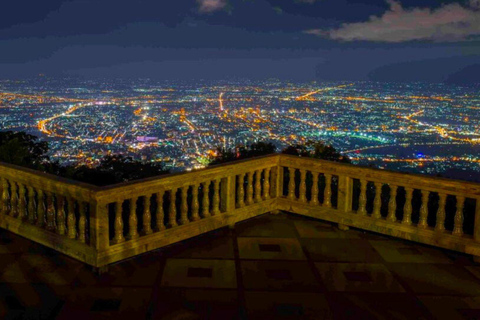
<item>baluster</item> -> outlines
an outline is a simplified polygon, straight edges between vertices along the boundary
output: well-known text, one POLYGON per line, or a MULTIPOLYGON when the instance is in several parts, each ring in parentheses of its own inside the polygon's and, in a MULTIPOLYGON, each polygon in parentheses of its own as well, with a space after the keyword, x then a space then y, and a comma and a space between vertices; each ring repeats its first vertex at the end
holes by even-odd
POLYGON ((169 197, 168 216, 168 228, 172 228, 178 226, 176 215, 176 193, 178 189, 177 190, 176 188, 169 191, 169 197))
POLYGON ((164 216, 163 199, 164 193, 163 191, 156 193, 156 200, 157 204, 156 213, 156 223, 157 229, 158 231, 162 231, 166 229, 165 225, 164 224, 164 216))
POLYGON ((188 186, 185 186, 181 188, 181 197, 180 216, 180 224, 183 225, 188 223, 189 222, 188 217, 188 205, 187 200, 188 186))
POLYGON ((332 192, 331 189, 331 185, 332 175, 330 174, 325 174, 325 188, 324 201, 323 205, 327 207, 331 207, 332 206, 331 201, 332 192))
POLYGON ((29 186, 28 189, 28 219, 29 223, 34 224, 35 224, 36 215, 35 214, 36 204, 35 193, 33 187, 29 186))
POLYGON ((247 195, 246 204, 249 205, 253 203, 253 172, 248 172, 247 175, 247 195))
POLYGON ((37 195, 38 195, 37 212, 37 218, 36 225, 40 227, 43 227, 45 224, 45 211, 44 194, 43 190, 38 190, 37 195))
POLYGON ((306 203, 307 199, 306 198, 306 170, 302 169, 300 169, 300 179, 299 194, 299 198, 300 202, 305 203, 306 203))
POLYGON ((130 199, 130 208, 128 224, 129 229, 128 232, 128 238, 131 239, 135 239, 139 237, 138 230, 138 220, 136 210, 137 212, 137 203, 138 197, 134 197, 130 199))
POLYGON ((81 201, 80 200, 79 207, 79 213, 78 230, 79 228, 78 240, 83 243, 87 242, 86 241, 86 206, 85 202, 81 201))
POLYGON ((47 205, 46 210, 47 210, 46 214, 47 218, 47 224, 46 228, 51 231, 55 229, 55 211, 53 193, 50 192, 46 192, 46 201, 47 205))
POLYGON ((113 243, 116 244, 121 243, 125 241, 124 235, 124 231, 123 214, 122 216, 123 210, 123 201, 116 201, 114 204, 115 217, 114 224, 114 234, 113 243))
POLYGON ((377 182, 374 183, 375 187, 375 191, 374 206, 372 216, 372 218, 376 218, 377 219, 381 218, 381 197, 382 185, 384 184, 377 182))
POLYGON ((206 218, 210 216, 210 209, 209 194, 209 190, 210 182, 204 182, 203 184, 202 182, 203 190, 202 210, 202 214, 203 218, 206 218))
POLYGON ((216 179, 215 181, 214 179, 214 189, 213 200, 212 207, 213 205, 212 212, 212 216, 213 216, 220 213, 219 204, 220 206, 220 179, 216 179))
POLYGON ((5 214, 9 214, 9 193, 8 188, 9 190, 9 185, 7 179, 3 178, 2 179, 2 203, 1 205, 2 209, 2 213, 5 214))
POLYGON ((237 190, 237 199, 238 203, 237 204, 238 208, 242 208, 245 206, 244 199, 245 195, 244 190, 244 174, 240 174, 238 177, 237 190))
POLYGON ((396 216, 396 212, 397 206, 396 199, 398 188, 398 186, 390 184, 389 202, 388 209, 387 221, 390 221, 394 222, 397 220, 396 216))
POLYGON ((418 226, 422 228, 427 228, 428 226, 428 204, 430 191, 424 191, 422 190, 421 204, 419 221, 418 226))
POLYGON ((266 168, 264 171, 264 175, 263 190, 263 199, 266 200, 270 199, 270 168, 266 168))
POLYGON ((464 196, 457 196, 457 208, 454 219, 454 224, 453 235, 463 235, 463 222, 464 220, 463 213, 465 198, 464 196))
POLYGON ((366 205, 367 203, 367 198, 366 194, 367 186, 367 181, 361 178, 360 183, 361 184, 360 189, 359 202, 359 206, 358 210, 359 214, 364 216, 367 215, 366 205))
POLYGON ((17 192, 18 188, 17 183, 12 181, 11 184, 11 212, 10 214, 14 217, 18 217, 19 213, 18 206, 18 196, 17 192))
POLYGON ((446 214, 445 210, 447 195, 443 193, 438 193, 439 199, 439 205, 436 216, 436 223, 435 230, 438 232, 444 232, 445 230, 445 220, 446 214))
POLYGON ((57 233, 60 235, 65 235, 66 231, 65 224, 65 212, 64 203, 65 205, 64 199, 66 199, 62 196, 57 196, 57 233))
POLYGON ((151 222, 152 219, 151 214, 151 202, 150 195, 147 195, 143 197, 143 205, 144 209, 143 216, 143 232, 146 236, 152 233, 151 222))
POLYGON ((261 194, 261 176, 262 170, 256 170, 255 173, 255 193, 254 202, 257 203, 261 202, 262 199, 261 194))
POLYGON ((319 204, 318 197, 319 192, 318 183, 318 178, 319 174, 316 172, 312 172, 313 181, 312 182, 312 192, 311 199, 310 203, 313 205, 317 205, 319 204))
POLYGON ((199 206, 198 191, 198 187, 197 185, 193 185, 192 188, 192 202, 191 206, 192 214, 192 221, 196 221, 200 220, 199 211, 199 206))
POLYGON ((406 194, 406 201, 404 207, 404 211, 402 223, 407 225, 411 225, 412 224, 411 220, 412 210, 412 206, 413 188, 406 188, 408 187, 405 188, 406 194))
POLYGON ((288 199, 293 200, 295 199, 295 169, 290 167, 288 169, 289 174, 288 193, 288 199))
POLYGON ((76 225, 75 206, 75 202, 73 198, 69 197, 67 199, 67 207, 68 211, 67 220, 67 224, 68 238, 73 239, 75 239, 77 234, 76 229, 76 225))
POLYGON ((27 211, 26 196, 26 186, 22 184, 19 184, 19 197, 18 204, 19 218, 22 219, 26 218, 27 211))

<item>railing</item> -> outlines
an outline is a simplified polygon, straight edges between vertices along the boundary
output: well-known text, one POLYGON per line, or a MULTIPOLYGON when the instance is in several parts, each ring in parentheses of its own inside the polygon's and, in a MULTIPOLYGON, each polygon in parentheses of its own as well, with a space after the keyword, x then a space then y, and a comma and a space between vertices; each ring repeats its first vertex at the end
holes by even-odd
POLYGON ((365 168, 331 162, 285 155, 272 155, 190 172, 170 175, 100 188, 9 165, 0 165, 0 227, 52 248, 96 267, 100 267, 229 225, 261 214, 282 210, 339 223, 341 228, 354 227, 480 256, 480 184, 365 168))

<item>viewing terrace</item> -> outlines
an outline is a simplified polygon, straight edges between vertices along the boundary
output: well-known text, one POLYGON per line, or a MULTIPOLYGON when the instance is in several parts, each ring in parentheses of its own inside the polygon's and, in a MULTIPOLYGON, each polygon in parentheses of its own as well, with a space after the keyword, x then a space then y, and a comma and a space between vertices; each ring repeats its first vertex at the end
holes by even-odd
POLYGON ((15 315, 41 314, 45 318, 67 318, 71 311, 89 318, 115 316, 157 318, 262 318, 293 317, 323 319, 433 319, 449 314, 449 319, 474 319, 480 317, 480 267, 474 263, 480 258, 480 184, 379 170, 307 158, 276 154, 190 172, 170 175, 100 188, 5 164, 0 166, 1 190, 0 227, 9 231, 3 231, 0 246, 0 278, 6 295, 0 314, 15 315), (100 274, 93 273, 86 265, 95 267, 100 274))

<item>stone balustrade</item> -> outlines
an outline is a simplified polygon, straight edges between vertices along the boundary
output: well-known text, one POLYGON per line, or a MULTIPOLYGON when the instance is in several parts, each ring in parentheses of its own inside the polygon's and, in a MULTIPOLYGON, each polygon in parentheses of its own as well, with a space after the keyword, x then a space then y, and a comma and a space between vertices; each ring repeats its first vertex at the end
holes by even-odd
POLYGON ((100 188, 5 164, 0 165, 0 227, 59 251, 96 267, 100 267, 266 213, 282 210, 338 223, 340 228, 354 227, 480 256, 480 184, 372 169, 313 159, 282 155, 272 155, 185 173, 173 174, 100 188))

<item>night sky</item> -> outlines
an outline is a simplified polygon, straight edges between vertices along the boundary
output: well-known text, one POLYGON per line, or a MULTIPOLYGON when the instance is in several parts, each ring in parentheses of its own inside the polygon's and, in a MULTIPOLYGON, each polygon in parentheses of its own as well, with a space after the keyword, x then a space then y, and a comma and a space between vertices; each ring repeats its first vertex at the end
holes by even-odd
POLYGON ((131 0, 79 0, 63 1, 15 0, 2 3, 0 14, 0 78, 33 76, 39 74, 96 77, 151 77, 161 79, 220 79, 241 78, 260 79, 272 77, 297 80, 413 80, 442 81, 453 75, 477 68, 480 63, 480 0, 397 0, 131 0))

